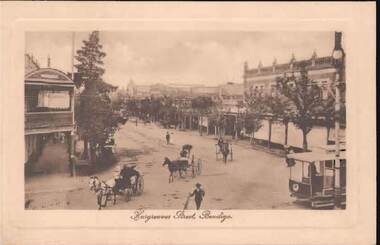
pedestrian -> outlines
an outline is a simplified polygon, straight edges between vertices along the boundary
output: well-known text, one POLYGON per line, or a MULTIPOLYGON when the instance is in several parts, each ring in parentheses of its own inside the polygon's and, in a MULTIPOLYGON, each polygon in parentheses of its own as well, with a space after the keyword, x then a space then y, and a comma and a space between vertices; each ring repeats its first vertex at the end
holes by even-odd
POLYGON ((135 120, 136 126, 137 128, 138 124, 138 118, 136 116, 136 122, 135 120))
POLYGON ((189 193, 189 197, 195 196, 196 209, 199 210, 203 199, 205 195, 205 192, 202 187, 201 189, 201 184, 199 183, 196 184, 196 189, 191 193, 189 193))
POLYGON ((167 130, 166 137, 166 141, 168 145, 170 142, 170 135, 168 131, 167 130))
POLYGON ((223 144, 223 139, 220 137, 219 136, 218 143, 216 144, 221 145, 223 144))

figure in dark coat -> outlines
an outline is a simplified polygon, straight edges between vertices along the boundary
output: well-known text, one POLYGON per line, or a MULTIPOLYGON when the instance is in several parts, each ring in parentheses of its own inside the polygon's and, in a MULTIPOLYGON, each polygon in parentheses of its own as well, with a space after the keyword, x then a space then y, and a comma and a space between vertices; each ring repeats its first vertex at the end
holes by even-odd
POLYGON ((196 189, 189 195, 190 197, 195 196, 196 209, 199 210, 203 199, 205 195, 205 191, 201 188, 201 184, 199 183, 196 184, 196 189))
POLYGON ((168 145, 170 142, 170 135, 168 131, 166 134, 166 141, 168 145))

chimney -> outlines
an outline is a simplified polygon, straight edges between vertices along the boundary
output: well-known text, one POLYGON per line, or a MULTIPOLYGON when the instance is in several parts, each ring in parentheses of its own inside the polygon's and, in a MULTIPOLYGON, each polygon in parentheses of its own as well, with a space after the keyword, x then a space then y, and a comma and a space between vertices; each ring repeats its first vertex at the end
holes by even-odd
POLYGON ((334 50, 342 50, 342 32, 335 32, 335 45, 334 50))
POLYGON ((317 57, 316 51, 314 50, 311 58, 312 66, 315 66, 315 60, 317 57))
POLYGON ((296 61, 294 53, 292 53, 292 56, 290 62, 290 69, 293 69, 293 63, 296 61))
POLYGON ((47 62, 47 67, 50 68, 51 58, 50 60, 50 55, 48 55, 47 62))
POLYGON ((261 71, 262 66, 263 66, 261 61, 260 59, 258 66, 258 73, 262 72, 261 71))
POLYGON ((277 63, 277 59, 275 57, 272 64, 272 71, 275 72, 276 67, 277 63))

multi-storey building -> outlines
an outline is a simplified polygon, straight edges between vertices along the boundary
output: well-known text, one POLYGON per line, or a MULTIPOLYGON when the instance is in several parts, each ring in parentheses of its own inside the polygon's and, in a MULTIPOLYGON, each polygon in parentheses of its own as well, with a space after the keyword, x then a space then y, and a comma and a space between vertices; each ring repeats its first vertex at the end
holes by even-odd
MULTIPOLYGON (((290 60, 286 63, 278 64, 276 59, 268 66, 264 66, 260 61, 256 68, 250 68, 245 62, 243 78, 245 95, 256 91, 266 95, 270 94, 274 96, 278 95, 276 80, 275 78, 293 75, 297 78, 300 74, 301 69, 305 68, 309 79, 321 88, 321 97, 324 99, 331 95, 335 99, 335 86, 338 84, 336 79, 341 76, 342 84, 345 83, 345 74, 340 72, 344 69, 344 62, 342 67, 337 67, 331 52, 331 56, 318 57, 317 53, 314 51, 309 59, 297 60, 294 54, 292 55, 290 60)), ((325 121, 322 117, 321 120, 316 120, 316 126, 310 134, 318 137, 322 134, 314 132, 320 132, 320 126, 325 126, 325 121)), ((335 46, 334 50, 342 47, 341 39, 341 35, 335 33, 335 46)), ((344 84, 339 89, 341 95, 340 103, 345 104, 345 88, 344 84)), ((342 130, 345 126, 345 122, 343 118, 340 125, 342 130)), ((299 146, 300 139, 296 142, 290 143, 299 146)), ((260 131, 259 132, 258 137, 265 139, 264 133, 259 137, 260 131)), ((333 134, 328 134, 327 140, 333 134)), ((298 130, 292 126, 294 132, 298 130)), ((263 126, 269 128, 268 124, 263 126)), ((278 144, 283 142, 277 140, 278 144)), ((334 46, 332 44, 332 51, 334 46)))
MULTIPOLYGON (((40 68, 36 62, 27 55, 25 66, 26 69, 25 82, 25 156, 26 170, 34 171, 34 165, 48 142, 52 139, 60 141, 65 143, 67 147, 63 152, 68 157, 65 157, 65 165, 59 168, 68 170, 69 157, 72 155, 71 139, 74 128, 74 83, 66 74, 58 70, 50 68, 40 68)), ((44 165, 37 171, 44 171, 51 168, 51 166, 44 165)), ((62 154, 50 154, 50 156, 62 158, 62 154)), ((51 164, 58 163, 57 159, 51 159, 51 164)))
POLYGON ((223 84, 219 86, 219 96, 221 105, 221 109, 223 112, 230 113, 238 113, 242 112, 244 99, 244 85, 240 83, 236 83, 228 82, 230 83, 223 84))
POLYGON ((318 57, 315 51, 310 59, 296 61, 294 54, 288 63, 281 64, 277 64, 276 58, 273 62, 271 66, 263 66, 260 61, 257 68, 249 68, 247 63, 245 62, 243 80, 244 78, 244 89, 247 94, 253 91, 258 91, 264 94, 272 94, 276 92, 276 77, 285 76, 293 73, 296 77, 300 75, 301 64, 306 66, 308 73, 308 77, 314 82, 322 88, 322 98, 327 98, 331 84, 334 80, 336 75, 336 69, 333 64, 333 60, 332 56, 318 57))

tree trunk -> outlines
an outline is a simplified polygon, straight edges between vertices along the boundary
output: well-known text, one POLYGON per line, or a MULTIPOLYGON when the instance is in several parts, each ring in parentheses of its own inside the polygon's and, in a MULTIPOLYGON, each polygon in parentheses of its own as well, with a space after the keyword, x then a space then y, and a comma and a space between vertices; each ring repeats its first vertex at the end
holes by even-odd
POLYGON ((304 129, 302 132, 303 132, 303 150, 306 151, 307 151, 308 146, 307 137, 307 133, 304 129))
POLYGON ((330 127, 328 126, 326 127, 327 131, 326 140, 326 145, 330 144, 329 143, 330 131, 330 127))
POLYGON ((234 130, 235 128, 235 139, 237 139, 237 130, 238 132, 237 125, 237 117, 236 115, 235 125, 234 130))
POLYGON ((201 116, 202 117, 198 117, 200 118, 199 121, 201 123, 198 123, 200 131, 200 136, 202 136, 202 132, 203 122, 203 117, 201 116))
POLYGON ((88 155, 88 160, 89 160, 92 165, 94 161, 94 159, 93 161, 92 146, 91 141, 89 140, 88 155))
POLYGON ((209 135, 209 125, 207 121, 207 129, 205 130, 207 130, 206 134, 209 135))
POLYGON ((95 165, 96 163, 96 155, 94 141, 93 143, 90 139, 90 148, 89 146, 90 154, 90 160, 91 164, 95 165))
POLYGON ((88 138, 85 136, 83 139, 84 143, 84 147, 83 154, 82 158, 87 160, 88 158, 89 160, 89 151, 88 147, 89 141, 88 143, 88 138))
POLYGON ((254 142, 254 131, 252 131, 251 136, 250 143, 253 144, 254 142))
POLYGON ((268 140, 268 147, 270 150, 271 146, 271 142, 272 130, 272 120, 270 120, 268 121, 269 125, 268 140))
POLYGON ((284 145, 287 145, 288 143, 288 122, 285 122, 285 138, 284 145))

